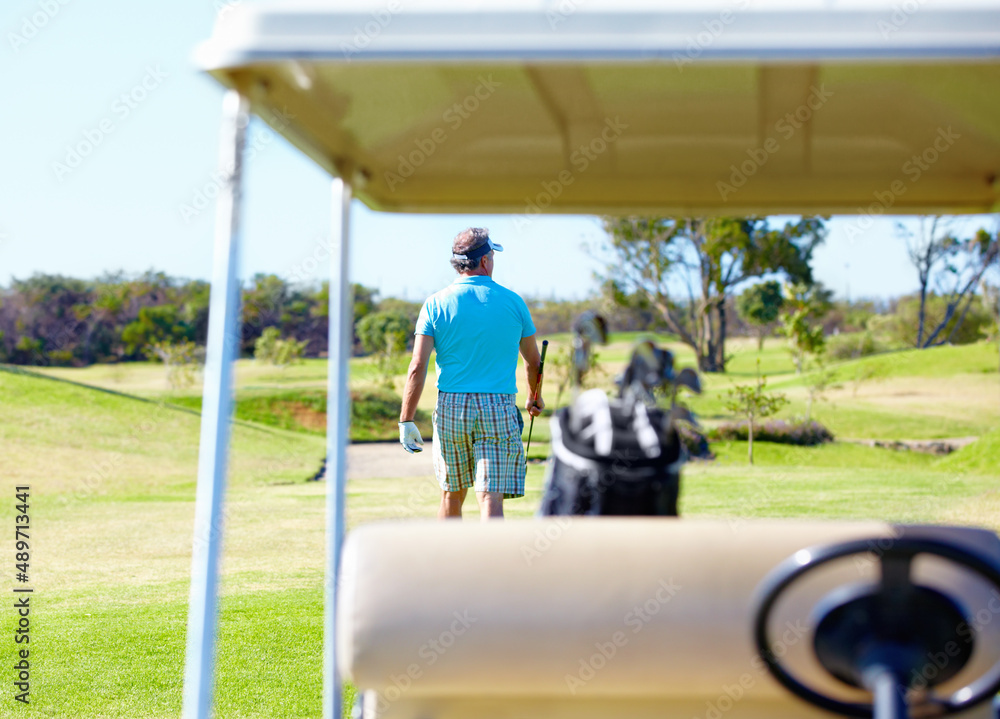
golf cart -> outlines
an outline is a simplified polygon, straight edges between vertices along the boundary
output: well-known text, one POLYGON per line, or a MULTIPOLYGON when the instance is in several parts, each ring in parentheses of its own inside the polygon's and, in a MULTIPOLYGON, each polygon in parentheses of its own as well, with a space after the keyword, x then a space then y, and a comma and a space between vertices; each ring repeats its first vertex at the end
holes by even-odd
POLYGON ((228 6, 197 61, 227 88, 220 166, 228 181, 219 201, 197 497, 194 555, 184 705, 188 719, 210 715, 221 516, 224 496, 239 297, 236 279, 243 144, 249 113, 257 114, 333 176, 334 251, 331 265, 328 436, 328 517, 324 717, 340 717, 340 676, 350 677, 362 692, 361 717, 764 717, 956 715, 988 719, 1000 681, 1000 541, 993 532, 959 527, 904 527, 876 522, 717 521, 559 518, 490 524, 388 523, 361 527, 343 545, 347 377, 352 312, 347 273, 352 197, 377 210, 408 212, 508 212, 529 220, 538 213, 715 215, 829 213, 860 214, 996 211, 1000 194, 1000 1, 899 2, 646 2, 631 0, 466 2, 436 0, 414 9, 399 1, 228 6))

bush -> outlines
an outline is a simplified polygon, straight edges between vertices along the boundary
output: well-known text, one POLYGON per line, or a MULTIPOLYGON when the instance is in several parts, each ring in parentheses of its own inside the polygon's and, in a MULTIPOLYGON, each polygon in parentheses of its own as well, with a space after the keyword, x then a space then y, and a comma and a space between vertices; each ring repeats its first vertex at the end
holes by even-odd
POLYGON ((255 351, 254 356, 256 360, 280 367, 284 367, 301 362, 301 359, 307 345, 306 341, 299 342, 294 338, 282 339, 279 328, 271 326, 264 329, 261 335, 255 342, 255 351))
MULTIPOLYGON (((782 420, 773 420, 754 425, 754 440, 803 446, 812 446, 833 441, 835 437, 827 428, 815 421, 792 423, 782 420)), ((746 441, 748 437, 748 426, 746 420, 735 423, 725 423, 710 432, 710 438, 715 441, 746 441)))
POLYGON ((191 341, 184 340, 179 342, 163 341, 155 341, 145 347, 143 351, 149 359, 162 361, 167 370, 167 379, 171 389, 179 389, 190 386, 194 383, 199 365, 204 363, 204 350, 191 341))
POLYGON ((47 353, 48 360, 50 365, 64 367, 72 366, 74 358, 72 351, 66 350, 52 350, 47 353))
POLYGON ((888 345, 879 339, 870 331, 839 335, 829 337, 827 341, 827 351, 830 358, 836 360, 844 360, 855 359, 885 352, 890 349, 888 345))
MULTIPOLYGON (((884 329, 889 339, 899 342, 911 347, 916 345, 918 326, 919 298, 912 296, 900 299, 890 320, 886 323, 884 329)), ((992 321, 989 313, 980 302, 974 299, 962 323, 951 337, 950 344, 956 345, 969 344, 980 341, 984 334, 988 334, 992 321)), ((924 342, 944 318, 947 304, 945 298, 931 294, 927 296, 924 342)), ((948 337, 958 321, 961 311, 961 307, 951 319, 935 340, 935 344, 942 342, 948 337)))
POLYGON ((387 387, 392 387, 394 376, 405 370, 406 364, 405 353, 410 339, 413 335, 414 324, 401 309, 386 311, 379 311, 367 315, 357 323, 355 330, 366 351, 373 354, 375 366, 383 384, 387 387))

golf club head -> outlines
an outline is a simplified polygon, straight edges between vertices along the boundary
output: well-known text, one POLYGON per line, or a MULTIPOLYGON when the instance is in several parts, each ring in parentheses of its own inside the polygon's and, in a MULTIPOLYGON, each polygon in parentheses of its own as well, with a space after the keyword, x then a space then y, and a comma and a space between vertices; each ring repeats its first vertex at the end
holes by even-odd
POLYGON ((577 391, 582 384, 582 376, 591 368, 590 361, 591 344, 595 343, 602 344, 606 343, 607 335, 605 319, 593 311, 589 310, 580 315, 574 322, 573 327, 574 332, 572 357, 573 369, 573 384, 577 391))
POLYGON ((690 368, 683 368, 678 374, 675 380, 675 385, 686 387, 696 394, 701 394, 702 389, 699 377, 696 371, 690 368))
POLYGON ((669 422, 671 425, 678 421, 683 421, 697 427, 698 425, 696 418, 687 408, 676 404, 670 411, 668 417, 669 422))
POLYGON ((636 346, 629 364, 622 376, 620 383, 620 397, 630 396, 640 401, 652 403, 654 390, 673 381, 674 377, 673 371, 674 359, 671 352, 657 347, 650 341, 643 341, 636 346))
POLYGON ((593 310, 588 310, 583 313, 575 320, 572 328, 574 333, 592 343, 603 344, 607 343, 607 325, 605 319, 593 310))

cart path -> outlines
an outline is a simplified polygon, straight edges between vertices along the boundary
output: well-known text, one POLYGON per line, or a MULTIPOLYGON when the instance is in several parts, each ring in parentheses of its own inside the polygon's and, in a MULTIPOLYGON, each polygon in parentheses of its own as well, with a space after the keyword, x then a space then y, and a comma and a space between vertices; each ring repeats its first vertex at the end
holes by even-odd
POLYGON ((347 473, 349 479, 388 478, 420 476, 433 476, 432 441, 425 440, 423 452, 408 454, 398 442, 381 442, 354 444, 348 445, 348 462, 347 473))
POLYGON ((894 449, 904 449, 935 454, 946 454, 959 450, 977 440, 978 436, 916 440, 910 439, 869 439, 847 438, 840 439, 840 441, 861 444, 872 447, 882 447, 894 449))

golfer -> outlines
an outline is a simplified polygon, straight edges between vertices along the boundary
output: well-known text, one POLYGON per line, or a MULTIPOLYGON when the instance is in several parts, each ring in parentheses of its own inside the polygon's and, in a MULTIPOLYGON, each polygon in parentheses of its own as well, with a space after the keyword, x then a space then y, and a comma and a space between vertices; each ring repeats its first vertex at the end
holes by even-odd
POLYGON ((449 286, 426 299, 416 323, 414 348, 405 386, 399 426, 401 444, 409 452, 421 451, 422 440, 413 419, 424 384, 431 351, 436 349, 437 401, 433 417, 434 469, 442 491, 438 518, 460 517, 468 488, 474 486, 482 520, 503 516, 503 499, 524 496, 526 462, 521 439, 523 421, 516 403, 516 369, 518 352, 524 358, 528 391, 526 409, 534 417, 545 407, 541 397, 534 397, 540 358, 535 336, 536 331, 526 304, 517 294, 492 281, 495 252, 504 249, 490 239, 486 228, 470 228, 460 233, 453 242, 451 264, 460 276, 449 286))

